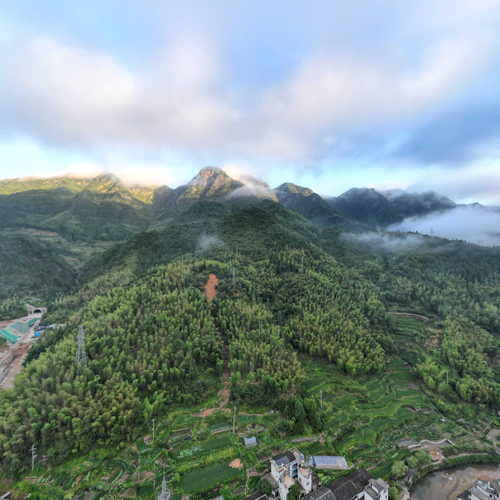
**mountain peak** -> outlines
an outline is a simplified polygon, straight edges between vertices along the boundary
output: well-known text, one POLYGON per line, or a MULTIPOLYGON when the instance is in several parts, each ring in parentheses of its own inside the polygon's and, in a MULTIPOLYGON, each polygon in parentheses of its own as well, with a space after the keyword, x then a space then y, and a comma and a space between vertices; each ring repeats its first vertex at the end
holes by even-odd
POLYGON ((297 212, 312 220, 323 223, 337 223, 342 219, 339 215, 325 200, 312 190, 295 184, 286 182, 274 189, 274 191, 280 203, 289 209, 297 212))
POLYGON ((309 188, 303 187, 289 182, 285 182, 279 186, 274 189, 275 192, 285 193, 298 194, 304 196, 311 196, 315 192, 309 188))
POLYGON ((208 166, 203 168, 199 171, 197 175, 188 182, 187 186, 198 186, 203 185, 203 186, 215 184, 221 185, 227 182, 235 181, 221 169, 217 167, 208 166))
POLYGON ((202 199, 209 200, 222 199, 233 191, 244 186, 241 182, 234 180, 221 169, 217 167, 209 167, 202 168, 197 175, 189 181, 187 185, 178 187, 175 191, 173 200, 174 204, 198 201, 202 199))

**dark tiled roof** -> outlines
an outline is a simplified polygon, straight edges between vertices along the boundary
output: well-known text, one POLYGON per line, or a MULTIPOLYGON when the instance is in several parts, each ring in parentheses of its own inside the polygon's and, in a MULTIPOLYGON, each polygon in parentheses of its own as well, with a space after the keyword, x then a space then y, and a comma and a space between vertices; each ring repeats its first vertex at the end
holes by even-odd
POLYGON ((297 460, 292 452, 287 452, 285 453, 276 455, 276 456, 272 458, 278 465, 287 465, 297 460))
POLYGON ((335 500, 335 498, 332 493, 331 490, 324 486, 320 486, 320 487, 313 491, 309 494, 304 497, 303 500, 335 500))
POLYGON ((244 500, 265 500, 267 499, 267 495, 259 493, 256 493, 252 495, 245 498, 244 500))
POLYGON ((332 492, 334 500, 352 500, 353 497, 363 491, 368 482, 372 477, 366 470, 360 469, 362 470, 357 470, 337 480, 330 482, 327 486, 332 492))

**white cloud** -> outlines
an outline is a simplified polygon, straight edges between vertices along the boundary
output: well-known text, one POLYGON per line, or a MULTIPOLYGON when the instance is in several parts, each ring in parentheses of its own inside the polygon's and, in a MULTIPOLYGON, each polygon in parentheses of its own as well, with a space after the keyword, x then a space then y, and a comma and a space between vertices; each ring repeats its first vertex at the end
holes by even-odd
POLYGON ((71 176, 77 178, 91 178, 104 173, 110 173, 115 175, 126 184, 131 185, 167 185, 175 187, 185 182, 186 180, 182 173, 175 167, 152 163, 138 163, 118 161, 119 162, 109 161, 99 162, 81 161, 70 163, 66 167, 56 170, 42 170, 37 172, 36 177, 48 177, 64 175, 71 176))
POLYGON ((465 167, 458 171, 433 169, 421 175, 411 183, 408 189, 415 191, 422 191, 433 190, 444 193, 456 201, 466 203, 473 203, 479 200, 484 203, 495 204, 500 204, 500 157, 481 164, 465 167))
POLYGON ((424 236, 417 234, 396 234, 376 232, 368 232, 359 234, 345 233, 341 235, 343 239, 349 242, 358 243, 387 252, 403 252, 414 251, 423 246, 427 246, 428 242, 424 236))
POLYGON ((15 52, 6 50, 2 59, 0 91, 10 97, 0 105, 3 129, 25 132, 46 141, 81 146, 101 146, 121 144, 151 148, 167 147, 182 150, 221 152, 227 155, 274 158, 281 160, 302 160, 321 148, 342 147, 343 136, 353 128, 377 128, 433 108, 467 84, 468 78, 487 58, 491 42, 485 35, 462 38, 447 39, 430 45, 417 68, 408 69, 394 63, 328 54, 306 56, 288 79, 236 102, 226 87, 225 69, 210 44, 196 39, 178 40, 157 56, 141 74, 134 73, 106 54, 64 45, 52 39, 42 38, 33 39, 15 52))
POLYGON ((3 128, 29 133, 41 139, 61 144, 82 145, 101 145, 121 143, 151 147, 166 146, 182 147, 208 145, 216 136, 221 137, 221 127, 227 125, 231 118, 232 110, 215 96, 211 87, 217 72, 210 53, 201 46, 193 43, 178 43, 152 64, 152 69, 139 76, 131 72, 110 57, 102 53, 64 45, 52 39, 39 38, 30 41, 17 52, 4 55, 2 63, 0 90, 10 97, 0 105, 3 116, 3 128))
POLYGON ((495 245, 500 245, 500 211, 485 208, 478 206, 469 206, 465 207, 458 207, 445 212, 430 214, 424 217, 412 218, 407 219, 402 222, 388 228, 393 231, 415 231, 427 234, 431 234, 449 239, 459 239, 482 245, 492 246, 495 245))
POLYGON ((130 105, 137 90, 134 76, 106 55, 79 48, 65 46, 51 39, 40 38, 29 41, 17 54, 5 54, 1 61, 3 65, 1 89, 3 94, 10 96, 1 106, 5 121, 13 124, 23 131, 27 131, 36 136, 59 142, 63 142, 69 139, 85 143, 99 136, 113 136, 118 137, 126 133, 123 124, 123 113, 130 105))

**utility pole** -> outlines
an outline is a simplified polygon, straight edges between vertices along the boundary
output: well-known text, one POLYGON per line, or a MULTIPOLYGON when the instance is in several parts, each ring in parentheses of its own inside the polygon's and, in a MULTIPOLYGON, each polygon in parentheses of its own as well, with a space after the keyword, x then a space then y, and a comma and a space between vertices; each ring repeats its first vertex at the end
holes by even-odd
POLYGON ((82 325, 78 326, 77 343, 77 348, 75 358, 75 372, 78 372, 79 367, 83 366, 87 366, 88 361, 86 353, 85 344, 85 333, 82 325))
POLYGON ((449 386, 448 375, 449 371, 448 373, 448 369, 446 372, 446 380, 447 386, 449 386))
POLYGON ((232 428, 233 426, 232 432, 234 436, 235 433, 235 428, 236 412, 236 406, 234 406, 233 409, 233 424, 232 428))
POLYGON ((323 409, 323 405, 322 390, 320 390, 320 408, 322 412, 323 409))
POLYGON ((155 438, 155 418, 153 418, 152 421, 152 441, 154 444, 155 438))
POLYGON ((36 446, 34 445, 33 444, 30 450, 31 452, 31 469, 33 473, 34 469, 35 460, 37 456, 36 446))
POLYGON ((244 494, 246 496, 248 492, 248 484, 249 478, 248 471, 246 471, 246 478, 244 494))

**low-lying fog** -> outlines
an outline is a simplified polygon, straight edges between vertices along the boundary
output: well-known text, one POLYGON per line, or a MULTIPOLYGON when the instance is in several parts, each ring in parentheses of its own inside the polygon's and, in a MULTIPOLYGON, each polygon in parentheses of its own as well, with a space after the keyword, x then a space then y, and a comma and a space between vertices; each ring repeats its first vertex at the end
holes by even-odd
POLYGON ((433 235, 449 239, 458 239, 481 245, 489 246, 500 245, 500 208, 486 208, 479 205, 471 206, 460 206, 448 211, 426 215, 427 216, 409 218, 388 228, 389 231, 414 231, 426 234, 433 235))

